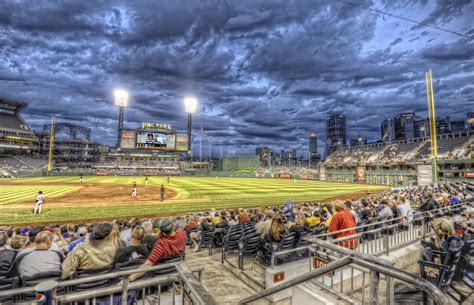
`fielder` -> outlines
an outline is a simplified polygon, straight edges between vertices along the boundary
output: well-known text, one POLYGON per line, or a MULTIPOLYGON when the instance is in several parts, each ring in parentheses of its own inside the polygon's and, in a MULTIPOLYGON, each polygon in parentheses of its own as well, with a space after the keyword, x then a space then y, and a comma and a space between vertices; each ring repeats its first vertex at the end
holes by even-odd
POLYGON ((136 197, 137 195, 137 186, 135 181, 132 188, 132 192, 131 196, 133 197, 136 197))
POLYGON ((83 175, 80 175, 80 183, 84 183, 83 182, 84 178, 83 180, 83 175))
POLYGON ((39 191, 35 201, 34 214, 41 214, 42 209, 42 205, 44 202, 44 198, 45 198, 42 191, 39 191))
POLYGON ((148 186, 148 178, 146 175, 145 178, 146 176, 145 181, 145 185, 148 186))

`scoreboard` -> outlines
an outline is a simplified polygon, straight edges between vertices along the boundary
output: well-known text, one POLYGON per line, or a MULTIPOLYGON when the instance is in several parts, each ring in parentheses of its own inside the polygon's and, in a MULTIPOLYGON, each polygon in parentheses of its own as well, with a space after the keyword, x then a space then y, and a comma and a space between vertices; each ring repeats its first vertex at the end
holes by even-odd
POLYGON ((169 124, 153 123, 149 123, 143 122, 141 128, 135 129, 123 129, 121 136, 121 149, 133 149, 156 150, 179 151, 187 151, 188 147, 188 137, 187 133, 180 133, 173 130, 169 124))

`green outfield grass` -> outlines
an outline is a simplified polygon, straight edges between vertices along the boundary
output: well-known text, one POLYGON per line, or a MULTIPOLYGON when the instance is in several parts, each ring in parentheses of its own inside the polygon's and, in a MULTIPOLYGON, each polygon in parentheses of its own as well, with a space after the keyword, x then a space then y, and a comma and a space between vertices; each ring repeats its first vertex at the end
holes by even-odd
MULTIPOLYGON (((130 202, 126 205, 112 204, 104 206, 58 207, 48 208, 47 203, 44 207, 44 212, 41 216, 31 214, 35 195, 39 189, 43 190, 47 198, 74 191, 75 187, 69 183, 79 183, 79 177, 36 177, 18 179, 0 180, 7 183, 0 186, 0 224, 13 223, 25 223, 121 217, 157 214, 171 214, 214 209, 257 206, 272 204, 280 204, 289 198, 298 201, 319 201, 360 191, 375 190, 382 190, 387 187, 381 186, 302 180, 268 179, 251 178, 199 177, 171 177, 171 183, 166 185, 166 177, 149 177, 149 185, 158 185, 163 184, 177 191, 177 196, 165 203, 137 202, 130 202), (32 208, 11 208, 15 203, 24 202, 31 199, 32 208), (57 185, 38 186, 34 183, 51 182, 70 184, 65 186, 57 185), (14 182, 17 184, 9 186, 8 182, 14 182)), ((108 177, 93 176, 84 178, 86 183, 102 183, 131 185, 135 180, 138 185, 138 194, 144 185, 144 177, 130 177, 126 176, 108 177)))

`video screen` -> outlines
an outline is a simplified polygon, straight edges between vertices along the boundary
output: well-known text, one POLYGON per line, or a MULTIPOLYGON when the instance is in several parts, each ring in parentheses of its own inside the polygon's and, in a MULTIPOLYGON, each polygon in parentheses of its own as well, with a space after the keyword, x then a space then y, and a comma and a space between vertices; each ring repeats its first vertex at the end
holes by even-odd
POLYGON ((167 147, 168 139, 167 134, 162 133, 154 132, 139 131, 137 134, 137 147, 148 148, 156 148, 158 147, 165 148, 167 147))

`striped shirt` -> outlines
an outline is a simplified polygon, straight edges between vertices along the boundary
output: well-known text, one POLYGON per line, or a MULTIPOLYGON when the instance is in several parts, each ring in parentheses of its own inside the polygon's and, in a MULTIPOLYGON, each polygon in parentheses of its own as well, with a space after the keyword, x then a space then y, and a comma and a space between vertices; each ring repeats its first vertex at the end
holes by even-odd
POLYGON ((157 240, 149 256, 148 257, 148 261, 154 265, 157 262, 162 259, 177 255, 184 252, 186 243, 187 236, 185 230, 176 230, 174 236, 164 236, 157 240))

